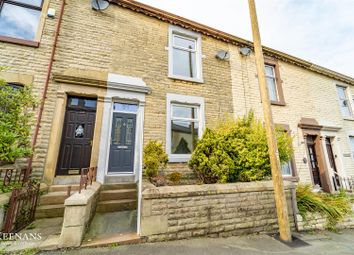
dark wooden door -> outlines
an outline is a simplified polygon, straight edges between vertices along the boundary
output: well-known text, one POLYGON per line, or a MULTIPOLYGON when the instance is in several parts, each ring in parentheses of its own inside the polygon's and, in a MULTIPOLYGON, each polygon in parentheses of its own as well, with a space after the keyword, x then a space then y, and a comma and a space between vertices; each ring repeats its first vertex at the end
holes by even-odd
POLYGON ((311 136, 308 136, 307 139, 307 145, 309 156, 310 163, 312 174, 313 180, 315 185, 317 184, 322 187, 321 183, 320 174, 316 152, 315 145, 315 137, 311 136))
POLYGON ((135 142, 136 120, 136 114, 120 113, 113 113, 110 150, 108 172, 111 173, 134 173, 134 156, 135 142))
POLYGON ((66 111, 61 144, 57 167, 56 175, 64 175, 79 174, 80 168, 89 167, 90 163, 92 146, 96 115, 96 99, 90 99, 74 97, 69 97, 66 111))
POLYGON ((334 157, 333 149, 330 138, 328 136, 326 139, 326 148, 329 160, 330 166, 333 170, 335 174, 335 179, 334 179, 336 183, 337 187, 340 187, 340 182, 337 175, 336 176, 337 170, 335 160, 335 155, 334 157))

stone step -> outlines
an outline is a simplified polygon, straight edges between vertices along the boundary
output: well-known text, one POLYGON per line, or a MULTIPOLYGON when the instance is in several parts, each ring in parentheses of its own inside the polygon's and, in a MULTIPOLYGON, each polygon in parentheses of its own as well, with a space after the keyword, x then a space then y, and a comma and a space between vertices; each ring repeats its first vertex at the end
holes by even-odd
POLYGON ((136 209, 137 205, 137 201, 134 199, 119 199, 121 200, 116 200, 102 201, 98 202, 96 212, 104 213, 107 212, 114 212, 119 211, 132 210, 136 209))
POLYGON ((71 186, 71 191, 77 191, 79 190, 79 186, 78 184, 74 184, 72 185, 54 185, 50 186, 48 191, 51 192, 56 192, 63 191, 67 192, 69 186, 71 186))
POLYGON ((56 205, 39 205, 36 210, 35 217, 37 219, 46 218, 63 217, 65 208, 64 204, 58 204, 56 205))
POLYGON ((106 235, 100 235, 88 240, 86 240, 82 243, 81 247, 98 247, 111 245, 115 244, 119 245, 134 244, 140 243, 142 241, 140 237, 135 233, 131 232, 133 233, 121 233, 106 235))
POLYGON ((116 190, 104 190, 100 192, 99 201, 117 200, 122 199, 136 199, 137 195, 137 193, 136 189, 120 189, 116 190))
POLYGON ((107 184, 103 185, 101 189, 104 190, 113 190, 130 189, 136 189, 137 185, 136 183, 118 183, 114 184, 107 184))
POLYGON ((59 191, 55 192, 50 192, 46 194, 40 196, 40 205, 49 205, 64 204, 65 199, 69 198, 68 197, 68 195, 66 191, 59 191))

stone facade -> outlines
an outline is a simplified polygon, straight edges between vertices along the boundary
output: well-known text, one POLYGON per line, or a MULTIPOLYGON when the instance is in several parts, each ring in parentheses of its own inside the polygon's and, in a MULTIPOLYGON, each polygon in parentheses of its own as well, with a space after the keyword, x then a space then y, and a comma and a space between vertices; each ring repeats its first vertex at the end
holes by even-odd
MULTIPOLYGON (((244 57, 239 54, 239 48, 251 43, 241 39, 227 39, 224 33, 213 35, 199 25, 183 19, 181 24, 188 29, 199 30, 201 37, 203 82, 199 83, 168 78, 168 65, 169 23, 177 24, 165 18, 160 18, 135 11, 123 4, 119 6, 113 3, 105 12, 96 12, 92 10, 88 0, 66 1, 50 83, 34 158, 34 175, 39 178, 44 175, 45 182, 52 183, 54 177, 64 119, 66 100, 69 95, 85 96, 98 98, 97 118, 91 160, 91 165, 98 165, 99 159, 101 128, 112 124, 103 121, 107 92, 109 74, 138 77, 144 81, 151 91, 140 104, 144 106, 143 139, 144 144, 152 139, 161 140, 166 146, 166 125, 167 121, 166 94, 175 94, 202 97, 205 103, 205 127, 213 127, 220 121, 229 116, 239 117, 252 109, 259 118, 263 117, 257 80, 254 54, 244 57), (220 61, 215 56, 219 50, 228 50, 231 56, 230 61, 220 61)), ((285 102, 285 106, 273 105, 274 119, 276 123, 289 125, 294 141, 296 174, 292 180, 312 183, 311 171, 308 162, 307 149, 304 140, 305 131, 298 126, 303 118, 315 119, 321 127, 320 138, 331 137, 338 173, 342 176, 354 176, 354 162, 348 136, 354 134, 353 119, 345 119, 341 116, 335 84, 348 85, 350 91, 349 100, 354 92, 352 78, 334 74, 330 77, 331 71, 322 72, 320 67, 310 67, 299 60, 293 61, 293 56, 283 57, 273 53, 273 60, 278 62, 285 102)), ((53 42, 54 31, 58 20, 58 15, 54 18, 46 18, 39 48, 0 42, 0 65, 11 66, 10 73, 24 75, 33 80, 33 92, 39 99, 42 93, 53 42)), ((186 180, 192 178, 193 174, 183 162, 168 164, 168 172, 178 171, 183 173, 186 180)), ((329 181, 333 173, 325 149, 324 139, 321 139, 324 171, 329 181)), ((50 7, 59 11, 60 0, 46 0, 47 6, 43 13, 50 7)), ((275 50, 265 49, 266 54, 269 58, 275 50)))
MULTIPOLYGON (((274 233, 277 229, 277 220, 272 183, 268 181, 261 182, 228 184, 194 185, 172 187, 148 187, 143 191, 142 203, 141 236, 146 237, 150 241, 156 241, 180 239, 202 236, 223 237, 255 233, 274 233)), ((291 182, 286 182, 285 187, 288 205, 289 219, 291 223, 291 227, 294 228, 294 221, 291 198, 291 189, 296 188, 291 182)))

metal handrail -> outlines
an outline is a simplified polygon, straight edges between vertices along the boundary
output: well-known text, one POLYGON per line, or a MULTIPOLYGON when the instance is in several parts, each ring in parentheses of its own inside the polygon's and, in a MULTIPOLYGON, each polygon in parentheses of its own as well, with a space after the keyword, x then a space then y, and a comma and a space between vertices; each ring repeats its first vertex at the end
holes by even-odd
POLYGON ((82 168, 81 171, 80 179, 79 192, 80 193, 81 193, 82 188, 87 189, 87 185, 92 185, 93 182, 96 181, 97 169, 97 167, 89 167, 87 168, 82 168))

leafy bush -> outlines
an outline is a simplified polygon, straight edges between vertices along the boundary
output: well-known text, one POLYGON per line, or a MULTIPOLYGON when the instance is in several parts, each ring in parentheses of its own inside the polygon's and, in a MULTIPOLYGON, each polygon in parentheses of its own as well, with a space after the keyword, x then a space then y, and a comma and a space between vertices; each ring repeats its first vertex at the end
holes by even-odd
MULTIPOLYGON (((30 123, 33 116, 28 110, 36 105, 35 100, 30 91, 32 87, 26 86, 21 89, 15 89, 7 85, 6 81, 0 79, 0 164, 13 163, 17 158, 21 158, 29 156, 32 154, 30 139, 30 134, 31 128, 30 123)), ((0 67, 0 72, 4 69, 0 67)))
POLYGON ((145 145, 144 150, 144 167, 145 173, 149 178, 151 181, 151 178, 155 177, 159 174, 159 170, 162 170, 166 165, 168 161, 168 156, 165 152, 161 143, 157 141, 150 141, 145 145))
POLYGON ((312 192, 312 187, 309 185, 299 185, 296 192, 297 200, 297 205, 301 216, 306 220, 307 213, 318 213, 326 217, 327 221, 327 228, 334 231, 336 223, 343 218, 352 212, 350 200, 346 193, 342 190, 339 194, 334 194, 316 193, 312 192))
POLYGON ((182 174, 178 172, 174 172, 168 175, 168 180, 174 184, 174 185, 178 185, 180 182, 182 175, 182 174))
MULTIPOLYGON (((201 140, 199 140, 190 160, 189 165, 194 171, 200 180, 206 183, 220 183, 244 181, 254 181, 261 180, 271 175, 271 171, 266 134, 265 128, 263 126, 261 121, 255 119, 253 112, 248 113, 250 114, 236 120, 228 120, 222 123, 216 129, 206 129, 201 140)), ((278 129, 277 136, 279 156, 281 163, 287 162, 292 154, 292 139, 284 130, 278 129)))

